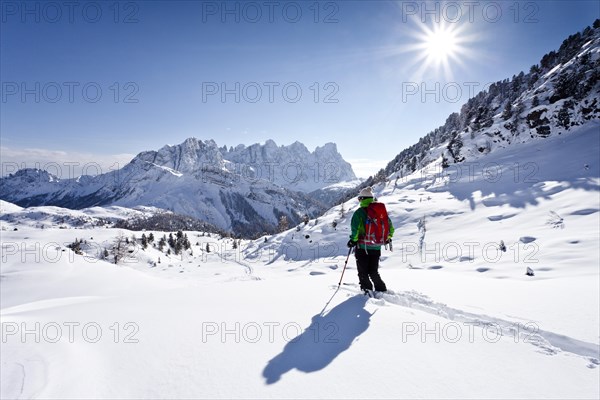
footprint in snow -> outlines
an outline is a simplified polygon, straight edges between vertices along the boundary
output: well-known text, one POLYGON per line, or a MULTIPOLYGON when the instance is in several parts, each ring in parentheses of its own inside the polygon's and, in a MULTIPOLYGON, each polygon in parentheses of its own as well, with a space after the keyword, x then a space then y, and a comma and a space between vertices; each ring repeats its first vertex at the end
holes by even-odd
POLYGON ((496 215, 490 216, 489 215, 488 220, 493 221, 500 221, 506 219, 508 219, 513 217, 517 214, 506 214, 504 215, 496 215))
POLYGON ((582 210, 578 210, 571 213, 570 215, 590 215, 595 213, 599 211, 598 209, 580 209, 582 210))
POLYGON ((524 237, 519 238, 520 242, 527 244, 528 243, 534 242, 537 238, 529 236, 524 236, 524 237))

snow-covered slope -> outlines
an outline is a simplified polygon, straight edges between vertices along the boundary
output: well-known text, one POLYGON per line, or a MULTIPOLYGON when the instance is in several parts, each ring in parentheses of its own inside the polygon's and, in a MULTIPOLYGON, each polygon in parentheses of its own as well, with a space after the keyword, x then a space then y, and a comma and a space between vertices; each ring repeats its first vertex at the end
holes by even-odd
POLYGON ((114 205, 127 207, 152 206, 191 216, 237 234, 254 234, 273 231, 282 215, 295 224, 305 215, 317 215, 325 209, 323 204, 314 198, 296 190, 310 190, 354 178, 351 167, 342 159, 334 145, 328 144, 311 153, 300 143, 278 147, 270 140, 264 146, 256 145, 247 148, 239 147, 230 151, 218 148, 215 142, 191 138, 176 146, 166 146, 159 150, 142 152, 123 168, 93 177, 89 176, 62 180, 45 171, 30 169, 21 170, 0 180, 2 198, 22 206, 49 205, 78 209, 100 205, 114 205))
MULTIPOLYGON (((543 234, 552 243, 546 246, 548 251, 555 252, 560 248, 568 255, 582 241, 574 239, 572 244, 568 239, 568 220, 581 221, 589 228, 584 235, 595 241, 598 236, 597 226, 592 223, 598 219, 600 180, 599 165, 600 143, 600 123, 592 122, 578 128, 566 135, 534 140, 499 150, 475 162, 458 164, 448 169, 428 167, 407 176, 391 175, 386 182, 374 187, 379 200, 386 203, 397 229, 395 242, 398 250, 406 246, 406 253, 415 252, 414 245, 426 251, 429 238, 434 243, 461 241, 462 256, 454 257, 455 249, 448 248, 448 260, 457 268, 463 265, 485 268, 488 274, 503 274, 507 269, 487 266, 487 257, 481 254, 477 257, 466 253, 478 252, 463 243, 498 244, 502 240, 518 254, 518 243, 542 246, 544 240, 537 236, 543 234), (512 233, 532 223, 531 218, 534 211, 537 215, 535 232, 512 233), (478 228, 474 231, 461 229, 464 223, 478 228), (439 228, 446 234, 442 240, 436 236, 439 228), (424 221, 425 228, 418 228, 419 221, 424 221)), ((330 249, 330 256, 344 254, 351 215, 357 204, 356 197, 328 211, 317 220, 302 224, 263 243, 259 241, 254 245, 262 251, 270 251, 279 256, 296 260, 309 260, 315 257, 313 252, 296 254, 293 248, 307 244, 323 246, 326 242, 336 249, 330 249), (337 237, 334 242, 328 243, 324 238, 337 237)), ((523 271, 522 257, 515 263, 509 250, 501 259, 523 271)), ((404 264, 409 265, 414 255, 407 254, 404 264)), ((595 261, 598 252, 584 255, 595 261)), ((443 261, 432 259, 430 267, 443 261)), ((539 256, 540 248, 534 252, 539 256)))
POLYGON ((21 211, 23 208, 9 202, 3 201, 5 200, 0 200, 0 213, 4 214, 7 213, 11 213, 21 211))
POLYGON ((3 225, 1 229, 6 230, 6 225, 9 224, 14 227, 18 227, 22 225, 44 229, 45 228, 56 228, 63 229, 78 228, 111 227, 117 222, 135 219, 145 219, 160 214, 172 215, 172 213, 162 209, 140 206, 135 209, 117 206, 101 207, 94 207, 78 210, 73 210, 65 208, 53 206, 44 206, 23 208, 0 199, 0 220, 3 225))
MULTIPOLYGON (((521 72, 511 78, 496 82, 467 101, 461 108, 460 112, 449 115, 445 123, 423 137, 415 144, 403 150, 383 169, 363 183, 362 187, 381 182, 393 174, 405 176, 428 166, 432 169, 445 168, 464 162, 475 162, 488 154, 507 147, 532 140, 565 134, 592 121, 600 121, 600 25, 596 22, 597 28, 588 27, 582 31, 568 37, 557 51, 552 51, 542 57, 539 64, 532 65, 528 73, 521 72)), ((352 193, 348 193, 346 198, 352 197, 352 193)))
POLYGON ((200 232, 184 232, 192 247, 176 255, 174 247, 159 248, 156 242, 163 232, 149 232, 157 239, 144 250, 138 233, 108 228, 72 229, 40 229, 24 224, 15 232, 10 221, 2 233, 1 298, 0 317, 3 329, 1 381, 1 398, 547 398, 599 398, 600 300, 600 231, 600 137, 597 124, 587 124, 565 135, 533 140, 496 151, 470 167, 473 174, 423 169, 397 180, 393 177, 374 188, 380 200, 386 203, 396 229, 393 252, 383 251, 380 271, 391 292, 376 300, 358 294, 355 262, 351 257, 340 290, 337 285, 344 267, 349 220, 357 204, 355 199, 287 232, 253 241, 222 239, 200 232), (113 249, 118 235, 129 237, 127 256, 117 265, 100 260, 103 248, 113 249), (65 246, 77 238, 86 239, 77 255, 65 246), (577 155, 557 164, 564 154, 577 155), (535 276, 524 275, 529 266, 535 276))

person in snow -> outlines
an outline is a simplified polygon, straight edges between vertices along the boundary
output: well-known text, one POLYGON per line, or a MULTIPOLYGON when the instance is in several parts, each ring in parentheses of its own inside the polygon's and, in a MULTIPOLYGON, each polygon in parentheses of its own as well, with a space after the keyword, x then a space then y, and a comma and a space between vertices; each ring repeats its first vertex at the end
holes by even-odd
POLYGON ((384 205, 375 201, 371 187, 368 187, 361 190, 358 195, 358 199, 360 206, 354 213, 351 220, 351 230, 350 239, 346 245, 350 248, 356 247, 355 252, 360 288, 365 292, 374 290, 379 292, 383 292, 387 291, 386 286, 380 275, 378 270, 382 244, 391 245, 391 239, 394 232, 394 228, 391 220, 388 215, 384 205), (370 233, 372 229, 377 231, 377 235, 370 233), (382 210, 376 215, 372 212, 376 210, 382 210), (384 219, 378 221, 377 218, 384 219))

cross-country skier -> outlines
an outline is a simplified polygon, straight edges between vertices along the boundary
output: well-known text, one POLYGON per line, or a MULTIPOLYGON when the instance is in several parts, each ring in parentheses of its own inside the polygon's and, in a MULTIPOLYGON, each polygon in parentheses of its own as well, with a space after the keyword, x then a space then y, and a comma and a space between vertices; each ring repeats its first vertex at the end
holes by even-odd
POLYGON ((358 195, 358 199, 360 206, 354 213, 351 220, 351 230, 350 239, 347 244, 348 248, 356 247, 355 254, 357 265, 360 288, 367 293, 373 290, 380 292, 387 291, 386 285, 379 275, 378 269, 382 245, 391 245, 391 239, 394 232, 394 228, 385 208, 384 204, 375 201, 371 187, 368 187, 361 190, 358 195))

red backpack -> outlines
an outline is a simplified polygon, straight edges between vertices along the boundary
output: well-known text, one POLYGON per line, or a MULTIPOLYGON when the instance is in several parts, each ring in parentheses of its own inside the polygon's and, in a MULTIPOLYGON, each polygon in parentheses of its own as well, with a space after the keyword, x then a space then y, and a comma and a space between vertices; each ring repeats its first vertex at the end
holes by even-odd
POLYGON ((384 203, 374 202, 365 207, 366 216, 365 221, 365 235, 359 238, 359 243, 361 244, 375 246, 384 245, 389 235, 389 217, 384 203))

